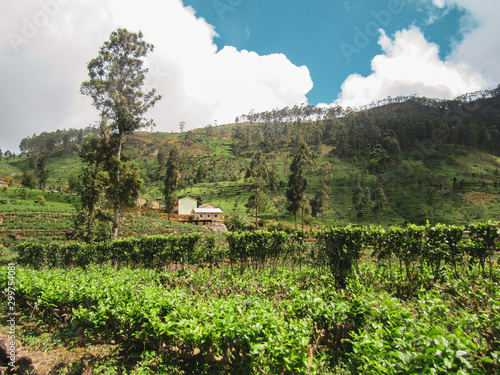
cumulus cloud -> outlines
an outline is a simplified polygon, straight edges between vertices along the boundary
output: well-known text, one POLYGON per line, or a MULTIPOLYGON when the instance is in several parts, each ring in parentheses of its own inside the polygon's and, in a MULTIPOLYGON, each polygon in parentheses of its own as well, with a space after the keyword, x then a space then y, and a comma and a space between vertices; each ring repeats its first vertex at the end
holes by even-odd
POLYGON ((419 28, 412 27, 395 33, 394 39, 387 36, 382 29, 379 41, 383 54, 374 57, 371 64, 372 74, 367 77, 356 74, 350 75, 342 85, 342 91, 336 103, 345 107, 355 107, 392 96, 416 94, 422 96, 441 98, 452 98, 464 93, 484 89, 487 85, 486 80, 478 73, 462 62, 445 61, 440 60, 438 46, 427 41, 419 28))
POLYGON ((463 10, 465 14, 460 20, 461 26, 461 36, 454 42, 452 53, 448 56, 448 60, 458 63, 464 63, 470 66, 474 70, 482 74, 487 81, 489 86, 496 86, 500 81, 500 66, 497 62, 500 58, 500 36, 498 20, 498 14, 500 14, 500 2, 496 0, 414 0, 424 7, 429 14, 429 24, 445 15, 452 9, 457 8, 463 10))
POLYGON ((20 139, 34 133, 72 127, 81 128, 95 122, 98 116, 88 99, 78 93, 81 82, 87 79, 86 64, 97 55, 101 45, 117 27, 124 27, 132 31, 142 31, 146 40, 156 46, 147 63, 151 73, 146 85, 156 88, 164 98, 147 114, 156 121, 158 131, 176 131, 180 121, 186 121, 186 130, 218 121, 219 124, 233 121, 235 117, 254 109, 258 111, 308 102, 306 95, 313 87, 308 67, 297 67, 282 54, 261 56, 253 52, 226 47, 219 51, 213 41, 217 35, 212 25, 196 15, 192 8, 184 6, 181 0, 145 0, 140 3, 130 0, 90 0, 83 2, 73 2, 65 0, 42 0, 35 2, 21 2, 17 0, 4 0, 0 6, 0 121, 2 128, 1 149, 17 149, 20 139))
POLYGON ((500 66, 497 61, 500 61, 500 37, 498 17, 500 13, 500 2, 497 0, 444 0, 448 6, 458 6, 466 10, 468 14, 462 23, 462 28, 463 38, 456 43, 450 56, 450 61, 467 63, 474 70, 481 73, 487 81, 489 86, 497 86, 500 82, 500 66))

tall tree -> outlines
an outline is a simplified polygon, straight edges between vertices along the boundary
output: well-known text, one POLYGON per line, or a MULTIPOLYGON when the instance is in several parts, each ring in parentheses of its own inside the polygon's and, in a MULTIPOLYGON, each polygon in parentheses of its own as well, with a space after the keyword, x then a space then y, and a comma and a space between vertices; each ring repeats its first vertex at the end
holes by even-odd
POLYGON ((272 166, 269 170, 268 177, 269 187, 272 194, 275 195, 276 193, 277 188, 278 184, 278 174, 276 166, 272 166))
POLYGON ((267 178, 269 171, 269 169, 265 161, 262 151, 258 149, 254 154, 251 161, 249 169, 248 169, 245 177, 249 178, 250 177, 258 177, 267 178))
POLYGON ((269 169, 265 161, 262 151, 258 150, 254 154, 249 168, 246 175, 247 178, 253 178, 252 190, 254 191, 254 195, 250 196, 246 205, 245 206, 250 210, 254 209, 255 215, 255 220, 256 228, 258 228, 258 214, 259 210, 264 210, 267 202, 264 190, 266 185, 265 180, 269 174, 269 169))
POLYGON ((118 29, 111 33, 110 39, 104 43, 99 52, 98 56, 90 61, 87 68, 90 79, 82 83, 80 90, 82 94, 89 96, 93 99, 93 106, 99 111, 101 116, 107 122, 109 138, 107 143, 114 153, 114 157, 108 164, 111 188, 107 190, 114 195, 111 199, 113 204, 113 239, 117 239, 119 223, 119 215, 123 202, 123 198, 130 199, 131 188, 136 185, 130 178, 135 175, 122 159, 122 148, 126 136, 141 128, 154 125, 152 120, 145 119, 144 114, 162 97, 156 94, 156 89, 147 90, 144 86, 148 69, 143 67, 144 59, 148 53, 153 51, 153 45, 144 41, 142 32, 134 33, 124 29, 118 29), (121 181, 121 176, 126 176, 126 181, 121 181))
POLYGON ((390 136, 386 136, 382 141, 382 145, 385 150, 387 151, 390 158, 391 163, 396 163, 398 157, 401 151, 399 142, 397 138, 395 137, 390 136))
POLYGON ((108 174, 104 171, 103 166, 109 156, 105 153, 109 151, 104 137, 93 136, 86 138, 80 146, 79 155, 82 161, 86 164, 82 169, 75 182, 77 191, 80 197, 81 206, 78 209, 78 214, 75 220, 75 225, 77 237, 79 237, 86 242, 90 243, 97 239, 106 239, 101 237, 96 237, 96 216, 104 222, 109 220, 104 214, 96 215, 99 207, 105 203, 104 201, 107 183, 109 178, 108 174))
POLYGON ((364 189, 359 184, 355 190, 354 189, 352 202, 357 213, 358 225, 364 217, 364 212, 368 207, 370 203, 371 199, 370 191, 368 187, 364 189))
POLYGON ((380 219, 381 213, 385 205, 386 201, 386 197, 384 192, 382 188, 378 186, 374 191, 372 195, 373 205, 372 210, 376 216, 377 218, 377 223, 380 224, 380 219))
POLYGON ((174 208, 177 201, 177 190, 179 179, 179 173, 180 151, 177 145, 174 145, 170 151, 166 164, 165 172, 164 187, 164 193, 166 210, 168 215, 168 219, 170 220, 170 213, 174 208))
POLYGON ((35 172, 34 174, 38 181, 38 185, 40 190, 44 190, 47 184, 48 178, 50 174, 50 172, 48 169, 44 158, 41 157, 37 159, 36 163, 35 172))
POLYGON ((330 175, 332 167, 331 163, 325 162, 318 168, 320 175, 320 186, 311 202, 312 216, 317 217, 319 213, 324 221, 324 213, 329 201, 327 180, 327 176, 330 175))
POLYGON ((157 156, 158 166, 159 164, 158 171, 158 176, 160 179, 164 176, 166 164, 166 162, 168 158, 166 151, 165 152, 163 148, 159 150, 157 156))
POLYGON ((332 168, 332 164, 326 161, 327 162, 322 163, 319 170, 321 177, 320 187, 317 192, 311 203, 312 213, 313 216, 321 215, 322 220, 324 221, 324 214, 327 207, 330 199, 327 192, 328 191, 327 178, 331 176, 332 168))
POLYGON ((36 183, 37 183, 36 179, 34 175, 31 171, 25 171, 22 176, 21 185, 27 188, 28 188, 32 189, 36 187, 36 183))
POLYGON ((312 165, 311 153, 306 142, 302 142, 297 149, 293 157, 290 167, 290 174, 288 178, 288 189, 286 192, 286 196, 289 203, 288 206, 288 211, 295 216, 295 228, 297 231, 297 215, 301 208, 304 201, 304 195, 307 185, 307 180, 304 176, 308 166, 312 165))

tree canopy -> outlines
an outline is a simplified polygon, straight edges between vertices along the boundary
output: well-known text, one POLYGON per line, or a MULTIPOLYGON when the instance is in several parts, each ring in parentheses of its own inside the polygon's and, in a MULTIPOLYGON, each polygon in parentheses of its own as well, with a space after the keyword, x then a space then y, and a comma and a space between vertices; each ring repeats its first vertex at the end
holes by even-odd
POLYGON ((119 222, 119 213, 122 205, 130 203, 137 194, 140 186, 139 175, 133 166, 122 159, 122 149, 125 136, 145 127, 153 125, 153 121, 145 119, 144 114, 162 97, 157 94, 155 89, 146 89, 145 84, 148 69, 143 67, 145 56, 154 49, 153 45, 144 41, 142 32, 134 33, 124 29, 118 29, 111 33, 110 39, 103 44, 97 57, 91 60, 88 65, 89 80, 82 83, 80 92, 92 98, 94 107, 100 112, 101 120, 101 135, 105 140, 105 146, 115 155, 108 159, 104 165, 109 176, 109 185, 107 189, 107 193, 114 209, 113 222, 113 239, 117 239, 119 222))
POLYGON ((308 147, 307 143, 302 142, 294 154, 290 167, 290 174, 288 178, 288 189, 286 192, 286 197, 289 203, 288 206, 288 211, 295 216, 295 227, 297 227, 297 215, 299 211, 304 203, 304 195, 307 185, 307 180, 304 175, 305 175, 306 167, 312 164, 311 154, 308 147))

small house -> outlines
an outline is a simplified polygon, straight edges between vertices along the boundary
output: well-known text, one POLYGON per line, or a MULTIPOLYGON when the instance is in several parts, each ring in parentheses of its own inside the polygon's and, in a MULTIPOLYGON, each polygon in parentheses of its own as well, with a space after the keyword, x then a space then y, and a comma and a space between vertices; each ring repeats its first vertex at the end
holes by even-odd
POLYGON ((140 197, 137 200, 136 205, 139 207, 145 207, 147 205, 148 201, 146 198, 140 197))
POLYGON ((157 200, 151 200, 150 202, 149 200, 148 206, 149 208, 158 210, 161 209, 161 202, 157 200))
POLYGON ((219 222, 223 221, 223 213, 221 209, 219 208, 194 208, 191 212, 195 221, 206 221, 219 222))
POLYGON ((178 200, 177 205, 174 210, 173 212, 174 214, 183 215, 189 215, 191 214, 193 209, 198 207, 198 201, 192 197, 186 196, 178 200))
POLYGON ((210 203, 208 203, 206 204, 202 205, 198 208, 218 208, 218 207, 210 203))

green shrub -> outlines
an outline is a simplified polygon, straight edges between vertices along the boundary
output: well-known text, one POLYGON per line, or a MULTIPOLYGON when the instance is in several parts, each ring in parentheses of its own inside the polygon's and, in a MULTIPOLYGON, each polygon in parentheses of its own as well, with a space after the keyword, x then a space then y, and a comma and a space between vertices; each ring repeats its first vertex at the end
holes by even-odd
POLYGON ((40 195, 36 197, 34 201, 36 205, 37 204, 41 206, 45 206, 47 203, 44 197, 45 196, 40 195))

